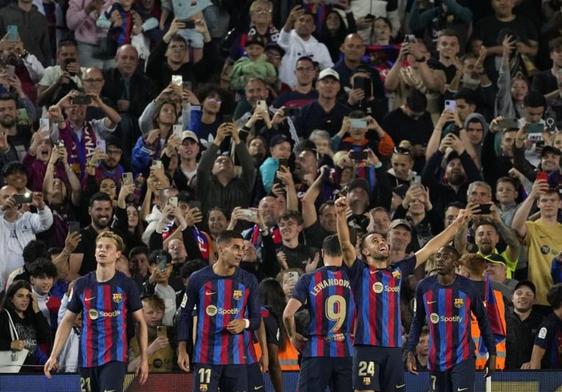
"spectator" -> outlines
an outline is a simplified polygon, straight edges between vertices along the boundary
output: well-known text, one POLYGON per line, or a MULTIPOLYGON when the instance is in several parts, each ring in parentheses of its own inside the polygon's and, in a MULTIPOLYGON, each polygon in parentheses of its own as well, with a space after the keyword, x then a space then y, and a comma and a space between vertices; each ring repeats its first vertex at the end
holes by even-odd
POLYGON ((277 84, 277 72, 273 64, 270 63, 265 55, 265 44, 258 36, 253 36, 246 42, 245 47, 246 55, 240 58, 234 63, 229 77, 230 83, 230 89, 234 91, 242 90, 247 79, 252 77, 262 79, 271 87, 275 88, 277 84))
POLYGON ((562 317, 561 313, 562 309, 562 284, 557 284, 550 288, 547 295, 547 300, 552 308, 552 313, 545 317, 542 323, 538 333, 535 338, 530 361, 528 369, 556 369, 560 368, 560 359, 558 355, 558 349, 554 339, 560 332, 560 321, 562 317))
POLYGON ((344 116, 348 114, 351 110, 346 106, 338 102, 336 99, 341 87, 339 74, 334 69, 326 69, 320 72, 316 84, 316 88, 318 92, 318 99, 303 107, 295 121, 295 127, 297 130, 299 137, 308 138, 311 132, 316 129, 323 129, 329 132, 331 136, 335 135, 341 128, 344 116))
POLYGON ((295 76, 296 82, 290 91, 279 94, 273 103, 273 107, 278 108, 284 107, 286 109, 299 109, 308 104, 313 102, 319 96, 315 88, 313 82, 315 78, 315 63, 311 57, 303 56, 297 59, 295 69, 295 76))
POLYGON ((43 365, 47 359, 48 351, 43 350, 42 345, 51 343, 51 332, 48 324, 41 311, 35 298, 32 294, 32 289, 29 282, 18 280, 8 287, 4 298, 0 315, 0 349, 4 351, 10 350, 19 351, 25 349, 29 351, 23 365, 43 365), (13 323, 17 335, 15 340, 11 340, 10 324, 13 323))
POLYGON ((0 287, 4 287, 9 274, 14 270, 23 265, 22 251, 29 242, 35 239, 37 233, 47 230, 53 224, 53 216, 51 210, 45 203, 42 193, 38 192, 33 192, 30 196, 30 200, 23 200, 16 198, 17 192, 15 188, 9 184, 0 189, 0 203, 1 217, 0 222, 1 228, 0 253, 4 255, 0 277, 0 287), (35 208, 36 212, 29 212, 30 205, 35 208), (26 208, 22 208, 25 204, 26 208))
POLYGON ((169 284, 170 278, 173 268, 172 261, 172 257, 168 252, 161 250, 154 250, 149 257, 149 267, 150 277, 143 285, 142 292, 144 296, 151 296, 155 295, 162 299, 164 303, 164 312, 163 317, 160 321, 162 325, 169 327, 174 326, 174 316, 176 312, 176 291, 169 284))
POLYGON ((223 123, 219 128, 213 144, 203 153, 197 170, 199 198, 202 202, 202 211, 204 216, 213 206, 219 206, 229 214, 235 206, 248 207, 250 203, 250 199, 256 174, 253 162, 244 143, 241 143, 237 128, 229 123, 223 123), (234 164, 229 156, 216 156, 219 147, 227 135, 231 135, 235 148, 236 155, 243 167, 241 177, 236 177, 234 170, 234 164))
POLYGON ((39 258, 29 265, 29 274, 32 290, 32 294, 43 316, 50 326, 53 335, 56 330, 57 324, 57 317, 60 304, 60 299, 53 295, 51 291, 58 276, 56 267, 48 258, 39 258))
POLYGON ((316 29, 314 16, 307 12, 300 6, 295 6, 291 11, 279 35, 278 44, 287 52, 283 57, 279 73, 279 79, 291 88, 295 86, 295 77, 294 72, 296 60, 302 56, 308 56, 318 63, 321 70, 332 67, 333 63, 328 49, 324 44, 320 43, 312 35, 316 29))
POLYGON ((37 57, 40 62, 45 65, 50 63, 52 59, 48 30, 48 23, 46 17, 40 13, 31 0, 20 0, 7 6, 0 11, 0 35, 4 36, 8 30, 8 26, 17 26, 16 32, 27 50, 37 57))
POLYGON ((538 92, 543 95, 549 94, 558 90, 559 86, 558 78, 559 72, 562 67, 562 37, 558 37, 548 42, 549 56, 552 61, 552 68, 538 72, 533 78, 531 89, 538 92))
POLYGON ((533 308, 536 290, 533 283, 529 281, 521 281, 515 287, 512 298, 513 308, 507 315, 506 366, 506 370, 529 369, 530 367, 531 354, 533 347, 533 343, 538 332, 543 316, 533 308))
MULTIPOLYGON (((22 160, 25 155, 25 151, 28 149, 31 136, 31 131, 29 126, 21 125, 17 122, 18 115, 17 114, 17 105, 16 100, 10 95, 0 96, 0 132, 6 134, 8 139, 9 145, 14 148, 18 156, 18 160, 22 160)), ((8 156, 10 155, 8 150, 8 156)))
POLYGON ((537 180, 533 185, 531 192, 518 209, 513 219, 512 227, 523 240, 523 242, 528 248, 529 280, 535 284, 537 290, 536 301, 538 305, 547 305, 547 293, 552 284, 550 269, 552 258, 561 252, 559 239, 562 234, 562 224, 556 221, 560 207, 560 196, 558 192, 550 189, 544 180, 537 180), (536 200, 539 211, 539 219, 535 221, 528 220, 529 214, 536 200))
MULTIPOLYGON (((143 309, 143 313, 148 329, 148 346, 147 350, 149 369, 151 373, 168 372, 174 371, 175 363, 175 354, 171 344, 171 338, 172 334, 167 326, 163 324, 165 309, 164 301, 157 295, 146 296, 142 299, 143 309)), ((130 340, 130 348, 131 352, 127 369, 131 372, 135 370, 141 357, 138 343, 136 336, 130 340)))
POLYGON ((328 9, 324 22, 319 32, 318 37, 319 42, 323 43, 327 47, 333 62, 337 63, 340 57, 340 49, 347 35, 351 33, 355 33, 357 30, 354 15, 350 7, 351 2, 343 3, 345 8, 343 10, 345 14, 345 22, 337 8, 328 9))

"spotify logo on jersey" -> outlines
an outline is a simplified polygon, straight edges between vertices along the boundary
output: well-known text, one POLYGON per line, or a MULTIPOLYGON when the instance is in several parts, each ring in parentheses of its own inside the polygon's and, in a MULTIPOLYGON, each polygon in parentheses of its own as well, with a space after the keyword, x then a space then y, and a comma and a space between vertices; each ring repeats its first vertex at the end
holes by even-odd
POLYGON ((212 317, 216 315, 217 313, 217 307, 213 305, 208 305, 206 309, 206 313, 207 315, 212 317))
POLYGON ((384 290, 384 285, 380 282, 375 282, 372 287, 373 291, 378 294, 382 293, 384 290))
POLYGON ((434 324, 435 324, 439 323, 440 319, 439 315, 436 313, 432 313, 430 316, 430 321, 434 324))

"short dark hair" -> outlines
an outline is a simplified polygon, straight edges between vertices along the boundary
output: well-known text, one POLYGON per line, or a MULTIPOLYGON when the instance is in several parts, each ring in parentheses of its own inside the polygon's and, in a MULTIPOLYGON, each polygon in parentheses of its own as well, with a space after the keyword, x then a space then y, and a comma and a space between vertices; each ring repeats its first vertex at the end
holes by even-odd
POLYGON ((342 249, 338 238, 337 235, 333 234, 328 236, 323 240, 322 247, 323 253, 328 256, 330 256, 337 257, 342 256, 342 249))
POLYGON ((536 296, 536 287, 532 282, 527 280, 522 280, 524 281, 519 281, 515 286, 513 291, 515 291, 521 287, 528 287, 536 296))
POLYGON ((23 249, 22 254, 25 265, 26 264, 34 262, 37 259, 41 257, 48 257, 48 248, 44 241, 38 240, 31 240, 23 249))
POLYGON ((417 113, 421 112, 425 112, 427 107, 427 98, 420 90, 413 89, 410 93, 406 99, 406 104, 409 109, 417 113))
POLYGON ((128 255, 128 259, 130 260, 134 257, 140 254, 146 254, 148 257, 149 253, 149 249, 145 246, 136 246, 131 249, 128 255))
POLYGON ((17 106, 17 100, 15 96, 9 93, 2 93, 4 94, 0 94, 0 101, 14 101, 14 102, 17 106))
POLYGON ((233 230, 226 230, 218 236, 215 243, 220 244, 229 243, 233 240, 238 239, 242 239, 243 241, 243 238, 240 233, 233 230))
POLYGON ((469 104, 476 105, 477 103, 475 94, 472 89, 462 88, 458 90, 458 91, 454 96, 455 100, 459 99, 463 99, 465 101, 469 104))
POLYGON ((557 49, 562 48, 562 37, 556 37, 548 42, 549 51, 551 52, 557 49))
POLYGON ((365 118, 366 115, 365 112, 364 112, 360 110, 354 110, 348 114, 348 117, 351 119, 360 119, 365 118))
POLYGON ((562 304, 562 284, 560 283, 559 283, 552 286, 547 295, 547 300, 554 310, 559 309, 562 304))
POLYGON ((525 97, 523 103, 525 107, 534 107, 532 108, 541 107, 545 107, 546 109, 547 103, 546 105, 546 100, 543 94, 533 90, 529 90, 529 91, 525 97))
POLYGON ((444 210, 445 212, 448 208, 452 207, 460 209, 464 209, 465 208, 465 204, 461 202, 457 201, 455 201, 446 205, 445 210, 444 210))
POLYGON ((474 229, 475 233, 477 231, 479 227, 484 225, 493 227, 496 231, 497 232, 498 232, 497 228, 493 221, 484 219, 483 220, 479 220, 474 229))
POLYGON ((204 268, 209 265, 208 263, 201 259, 194 259, 188 261, 181 266, 179 273, 180 277, 184 279, 188 279, 193 273, 204 268))
POLYGON ((292 210, 288 210, 279 217, 278 221, 280 222, 283 220, 287 220, 294 219, 296 220, 298 225, 302 225, 303 223, 303 219, 301 214, 297 211, 292 210))
POLYGON ((315 62, 314 61, 311 57, 307 56, 300 56, 295 63, 295 65, 299 63, 297 62, 304 61, 308 61, 314 66, 315 66, 315 62))
POLYGON ((92 207, 95 201, 107 201, 112 202, 112 200, 108 194, 102 192, 98 192, 96 193, 90 197, 89 206, 90 207, 92 207))
POLYGON ((454 246, 448 245, 444 245, 446 246, 441 247, 445 250, 452 253, 454 257, 458 260, 460 258, 460 254, 454 246))
POLYGON ((43 257, 40 257, 33 262, 29 265, 28 270, 30 277, 43 277, 45 276, 55 278, 58 276, 57 269, 53 262, 47 258, 43 257))
POLYGON ((505 176, 501 177, 496 181, 496 187, 501 183, 510 183, 517 191, 518 185, 516 181, 513 177, 505 176))
POLYGON ((66 46, 72 46, 76 47, 78 46, 76 41, 74 39, 68 38, 66 39, 60 40, 57 46, 57 49, 59 49, 66 46))
POLYGON ((460 44, 460 37, 459 33, 455 30, 450 28, 447 28, 442 30, 438 33, 438 38, 444 36, 451 36, 456 37, 460 44))
POLYGON ((4 166, 3 170, 3 174, 4 178, 10 175, 15 174, 23 174, 27 175, 27 171, 25 165, 18 161, 11 161, 4 166))
POLYGON ((168 45, 175 41, 175 42, 179 42, 183 43, 186 47, 187 49, 187 41, 180 35, 176 33, 170 37, 170 39, 168 45))

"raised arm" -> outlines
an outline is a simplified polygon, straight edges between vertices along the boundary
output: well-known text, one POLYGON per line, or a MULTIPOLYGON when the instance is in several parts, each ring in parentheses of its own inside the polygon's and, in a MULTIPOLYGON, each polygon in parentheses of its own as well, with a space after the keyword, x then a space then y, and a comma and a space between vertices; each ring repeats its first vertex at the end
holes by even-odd
POLYGON ((514 216, 511 226, 517 233, 522 239, 526 236, 527 232, 526 222, 533 206, 535 202, 538 198, 541 192, 547 190, 549 186, 547 181, 541 180, 534 182, 531 192, 523 202, 521 203, 514 216))
POLYGON ((469 210, 461 210, 456 218, 450 226, 434 237, 421 249, 416 252, 416 268, 425 262, 431 255, 435 253, 443 246, 450 242, 454 235, 460 228, 471 216, 469 210))
POLYGON ((354 244, 351 242, 349 230, 347 220, 346 212, 348 208, 348 203, 346 197, 342 197, 337 199, 335 203, 337 216, 337 233, 340 244, 342 248, 343 253, 344 257, 344 261, 348 267, 352 267, 356 260, 356 253, 354 244))

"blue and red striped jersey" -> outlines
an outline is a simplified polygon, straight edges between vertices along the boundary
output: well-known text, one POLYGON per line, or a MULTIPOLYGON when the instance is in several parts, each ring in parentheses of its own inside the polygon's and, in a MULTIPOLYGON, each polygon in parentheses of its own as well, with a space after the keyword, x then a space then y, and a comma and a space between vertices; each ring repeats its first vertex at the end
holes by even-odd
POLYGON ((428 368, 433 371, 445 371, 462 362, 474 356, 474 345, 471 334, 471 312, 475 315, 487 349, 491 355, 496 355, 495 341, 485 312, 484 305, 477 290, 468 278, 457 275, 452 285, 444 286, 439 283, 436 276, 429 277, 421 281, 417 288, 415 314, 412 324, 408 342, 408 350, 414 353, 422 326, 427 322, 429 329, 429 349, 428 368))
POLYGON ((343 268, 335 267, 323 267, 301 277, 294 288, 293 297, 306 306, 309 312, 310 318, 308 329, 308 340, 302 353, 303 357, 351 357, 351 337, 355 307, 350 281, 346 272, 343 268))
POLYGON ((80 366, 86 368, 100 366, 112 361, 126 362, 128 349, 127 328, 127 316, 142 308, 139 291, 135 282, 120 272, 116 272, 113 278, 105 282, 98 282, 94 271, 78 279, 72 293, 67 309, 76 314, 82 312, 82 331, 80 335, 80 366))
POLYGON ((415 255, 395 263, 384 269, 378 269, 372 268, 358 258, 352 268, 346 268, 351 279, 355 302, 357 307, 357 319, 354 342, 355 345, 363 345, 387 347, 402 347, 402 337, 400 303, 400 295, 402 278, 411 274, 415 268, 416 260, 415 255))
POLYGON ((257 287, 257 281, 254 275, 238 268, 232 276, 222 276, 215 274, 210 266, 195 273, 190 277, 184 298, 181 305, 181 312, 177 330, 177 341, 186 341, 192 338, 193 318, 193 309, 196 308, 197 323, 196 327, 196 339, 193 356, 193 363, 221 365, 234 364, 249 364, 257 361, 252 341, 252 332, 259 327, 261 319, 257 287), (227 326, 232 320, 244 318, 250 320, 250 327, 239 334, 232 334, 227 330, 227 326))
POLYGON ((544 318, 538 333, 535 338, 534 344, 544 349, 545 353, 542 359, 541 368, 546 369, 560 369, 562 366, 562 321, 553 312, 544 318))

